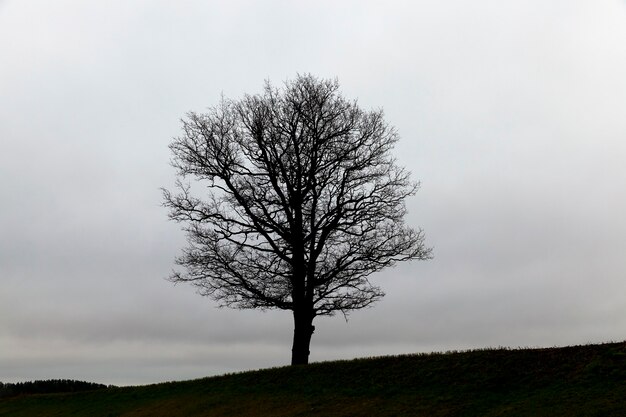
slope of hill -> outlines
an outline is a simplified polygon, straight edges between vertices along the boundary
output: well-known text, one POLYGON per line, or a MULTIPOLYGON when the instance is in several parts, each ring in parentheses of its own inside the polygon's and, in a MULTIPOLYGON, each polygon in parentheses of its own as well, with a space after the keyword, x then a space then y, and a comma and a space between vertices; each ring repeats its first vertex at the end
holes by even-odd
POLYGON ((0 416, 91 416, 95 417, 182 416, 285 416, 380 416, 626 416, 626 342, 606 344, 544 349, 494 349, 442 354, 410 355, 320 363, 307 366, 269 369, 195 380, 135 387, 113 388, 85 393, 36 395, 0 400, 0 416))

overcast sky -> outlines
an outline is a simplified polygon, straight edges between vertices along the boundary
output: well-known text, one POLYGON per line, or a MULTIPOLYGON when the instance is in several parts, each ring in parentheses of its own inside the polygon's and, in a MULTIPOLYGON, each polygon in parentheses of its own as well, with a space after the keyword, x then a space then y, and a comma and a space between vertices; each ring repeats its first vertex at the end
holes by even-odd
POLYGON ((382 107, 401 137, 394 154, 423 186, 408 202, 408 224, 423 228, 435 257, 432 261, 407 263, 372 277, 388 295, 371 309, 354 312, 347 323, 342 317, 317 319, 311 361, 364 356, 482 347, 552 346, 626 339, 626 5, 623 0, 583 0, 261 1, 68 1, 0 0, 0 382, 66 378, 114 384, 135 384, 184 379, 290 363, 292 325, 290 313, 227 310, 194 293, 194 288, 165 281, 186 241, 177 224, 168 221, 158 188, 171 186, 175 179, 167 146, 180 132, 180 119, 189 110, 201 112, 219 101, 220 94, 233 98, 261 91, 266 78, 277 84, 302 72, 339 80, 343 94, 367 109, 382 107))

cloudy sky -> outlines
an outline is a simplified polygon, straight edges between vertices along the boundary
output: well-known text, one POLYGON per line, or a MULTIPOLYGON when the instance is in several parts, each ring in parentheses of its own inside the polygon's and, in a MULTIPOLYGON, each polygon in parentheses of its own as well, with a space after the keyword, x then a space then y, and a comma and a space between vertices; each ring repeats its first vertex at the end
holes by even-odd
POLYGON ((0 0, 0 382, 63 377, 115 384, 152 383, 286 364, 290 361, 291 321, 290 313, 223 310, 190 287, 165 281, 186 239, 177 224, 168 221, 158 188, 171 186, 175 179, 167 145, 180 131, 180 118, 189 110, 201 111, 217 103, 221 94, 233 98, 260 91, 266 78, 277 84, 302 72, 339 80, 345 97, 357 98, 364 109, 384 107, 387 119, 402 135, 394 153, 422 184, 420 192, 408 201, 408 224, 423 227, 436 257, 431 261, 404 264, 373 277, 388 295, 373 308, 353 313, 347 323, 342 317, 318 319, 311 349, 313 361, 376 355, 499 346, 549 346, 625 340, 626 329, 626 3, 622 0, 560 0, 278 1, 89 1, 0 0))

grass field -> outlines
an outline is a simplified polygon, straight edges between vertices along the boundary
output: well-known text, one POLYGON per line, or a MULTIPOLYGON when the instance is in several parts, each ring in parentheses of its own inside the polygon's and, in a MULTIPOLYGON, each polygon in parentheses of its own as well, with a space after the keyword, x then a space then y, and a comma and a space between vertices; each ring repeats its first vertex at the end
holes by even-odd
POLYGON ((71 394, 34 395, 0 400, 0 416, 57 416, 128 417, 151 416, 268 416, 276 417, 299 416, 378 416, 551 416, 626 416, 626 342, 606 344, 544 349, 495 349, 443 354, 411 355, 321 363, 306 366, 278 368, 195 380, 135 387, 111 388, 99 391, 71 394))

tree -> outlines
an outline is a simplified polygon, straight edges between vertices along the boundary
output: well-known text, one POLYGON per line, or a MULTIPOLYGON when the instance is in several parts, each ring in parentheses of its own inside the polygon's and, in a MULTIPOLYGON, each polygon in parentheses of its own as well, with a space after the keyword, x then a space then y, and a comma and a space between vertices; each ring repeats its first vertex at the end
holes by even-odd
POLYGON ((221 103, 204 114, 189 113, 182 121, 184 133, 170 144, 173 165, 177 171, 176 194, 164 189, 164 205, 170 209, 170 218, 183 224, 188 237, 188 246, 176 261, 186 272, 174 272, 169 279, 174 282, 191 282, 202 295, 210 296, 224 306, 245 309, 289 309, 295 318, 291 364, 308 364, 310 340, 314 330, 313 321, 316 316, 344 313, 369 306, 385 294, 367 278, 372 274, 399 261, 430 258, 430 249, 424 246, 423 232, 409 227, 402 221, 406 211, 404 200, 416 192, 419 184, 410 180, 409 172, 397 166, 390 152, 398 138, 396 131, 385 122, 382 111, 363 111, 357 104, 342 97, 336 80, 320 80, 310 74, 286 82, 280 90, 267 82, 262 95, 248 95, 237 101, 222 98, 221 103), (197 185, 203 185, 204 198, 197 198, 197 185), (190 177, 195 182, 181 182, 190 177))

